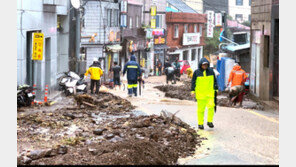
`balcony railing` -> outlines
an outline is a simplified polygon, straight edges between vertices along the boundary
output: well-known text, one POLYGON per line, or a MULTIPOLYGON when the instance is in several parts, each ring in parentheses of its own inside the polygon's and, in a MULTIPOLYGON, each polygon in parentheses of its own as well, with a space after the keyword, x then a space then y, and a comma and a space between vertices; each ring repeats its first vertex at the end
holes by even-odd
POLYGON ((54 6, 67 5, 67 1, 65 0, 43 0, 43 5, 54 6))

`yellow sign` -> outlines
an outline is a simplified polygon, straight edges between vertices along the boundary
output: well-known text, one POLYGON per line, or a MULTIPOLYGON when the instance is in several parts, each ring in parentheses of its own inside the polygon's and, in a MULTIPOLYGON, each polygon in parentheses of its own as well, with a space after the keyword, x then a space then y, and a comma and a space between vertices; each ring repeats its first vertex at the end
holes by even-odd
POLYGON ((32 50, 33 48, 32 55, 32 60, 42 60, 43 58, 43 48, 44 38, 44 34, 42 33, 33 33, 33 45, 32 50))
POLYGON ((154 29, 156 28, 156 19, 151 19, 151 28, 154 29))
POLYGON ((157 11, 157 7, 156 6, 152 6, 151 9, 151 16, 156 16, 157 11))
POLYGON ((161 37, 157 37, 159 38, 155 38, 154 43, 155 44, 165 44, 165 38, 161 37))
POLYGON ((140 64, 144 69, 145 67, 145 58, 142 58, 140 62, 140 64))

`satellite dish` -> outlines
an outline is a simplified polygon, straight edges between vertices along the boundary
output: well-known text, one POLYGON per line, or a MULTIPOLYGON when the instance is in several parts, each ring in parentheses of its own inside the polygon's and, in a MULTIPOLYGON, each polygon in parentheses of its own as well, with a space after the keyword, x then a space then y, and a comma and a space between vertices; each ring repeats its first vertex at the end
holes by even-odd
POLYGON ((74 8, 77 9, 80 7, 80 0, 71 0, 71 3, 74 8))

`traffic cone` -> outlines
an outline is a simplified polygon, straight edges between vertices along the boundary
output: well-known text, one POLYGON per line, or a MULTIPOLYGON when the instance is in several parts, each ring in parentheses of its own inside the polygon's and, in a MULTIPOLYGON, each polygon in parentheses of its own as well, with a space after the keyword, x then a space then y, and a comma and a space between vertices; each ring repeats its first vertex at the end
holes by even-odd
POLYGON ((48 91, 48 85, 45 86, 45 90, 44 103, 48 102, 47 101, 48 91))

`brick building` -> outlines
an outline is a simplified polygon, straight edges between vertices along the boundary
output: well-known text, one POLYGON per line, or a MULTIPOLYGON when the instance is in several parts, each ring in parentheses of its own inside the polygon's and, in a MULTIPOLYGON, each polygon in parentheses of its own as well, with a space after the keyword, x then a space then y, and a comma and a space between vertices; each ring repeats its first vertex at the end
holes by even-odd
POLYGON ((181 60, 187 60, 192 68, 195 70, 198 66, 198 61, 202 58, 203 52, 203 46, 205 45, 204 40, 204 35, 206 19, 206 15, 202 14, 192 13, 179 13, 170 12, 166 13, 167 35, 167 45, 169 48, 167 53, 171 61, 178 59, 181 60))

